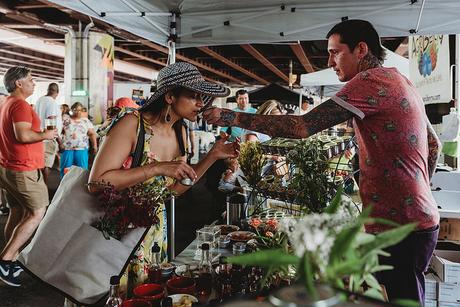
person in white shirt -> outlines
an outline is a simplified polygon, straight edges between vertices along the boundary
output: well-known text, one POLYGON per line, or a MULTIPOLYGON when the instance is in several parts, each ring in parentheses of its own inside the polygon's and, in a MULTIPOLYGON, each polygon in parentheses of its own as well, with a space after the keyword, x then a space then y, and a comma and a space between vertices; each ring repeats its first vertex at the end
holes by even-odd
MULTIPOLYGON (((61 112, 56 100, 59 93, 59 89, 58 84, 54 83, 50 83, 48 87, 47 94, 43 96, 38 99, 35 106, 35 110, 39 116, 41 123, 41 129, 46 129, 46 125, 47 119, 55 119, 55 125, 60 134, 62 130, 62 121, 61 112)), ((51 168, 53 167, 57 153, 58 153, 59 147, 58 142, 61 140, 57 139, 58 140, 48 140, 44 141, 45 145, 45 167, 43 170, 43 174, 45 182, 47 184, 51 168)))

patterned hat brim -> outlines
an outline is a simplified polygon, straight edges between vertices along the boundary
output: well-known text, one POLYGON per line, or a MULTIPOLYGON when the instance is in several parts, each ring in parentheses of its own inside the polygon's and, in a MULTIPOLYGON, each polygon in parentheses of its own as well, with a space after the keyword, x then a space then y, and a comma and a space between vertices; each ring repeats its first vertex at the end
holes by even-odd
POLYGON ((179 87, 182 87, 198 93, 202 95, 203 104, 207 105, 213 102, 214 98, 219 97, 227 97, 230 93, 230 89, 224 86, 203 80, 190 83, 177 84, 160 88, 152 94, 145 104, 139 110, 144 110, 152 104, 157 103, 162 97, 165 94, 172 89, 179 87))

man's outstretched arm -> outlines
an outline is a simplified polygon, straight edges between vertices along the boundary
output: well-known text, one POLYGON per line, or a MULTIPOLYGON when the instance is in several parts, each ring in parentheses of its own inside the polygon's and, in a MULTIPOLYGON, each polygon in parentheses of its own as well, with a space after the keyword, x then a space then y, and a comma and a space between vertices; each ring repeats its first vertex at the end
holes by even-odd
POLYGON ((329 99, 309 112, 302 116, 290 115, 262 115, 236 112, 226 109, 213 108, 204 112, 204 116, 208 123, 215 124, 222 126, 235 126, 267 134, 273 137, 300 138, 305 138, 323 130, 343 122, 351 118, 354 114, 329 99))

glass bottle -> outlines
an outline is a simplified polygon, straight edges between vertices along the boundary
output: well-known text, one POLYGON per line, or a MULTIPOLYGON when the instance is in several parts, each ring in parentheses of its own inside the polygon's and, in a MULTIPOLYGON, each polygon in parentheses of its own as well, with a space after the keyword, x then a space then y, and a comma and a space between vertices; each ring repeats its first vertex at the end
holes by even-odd
POLYGON ((104 306, 107 307, 121 307, 122 305, 122 300, 119 293, 119 288, 120 278, 117 276, 112 276, 110 279, 110 289, 109 296, 104 306))
POLYGON ((154 244, 151 249, 151 257, 152 261, 148 269, 148 278, 150 283, 161 283, 162 277, 161 269, 160 264, 160 254, 161 250, 157 242, 154 242, 154 244))
POLYGON ((202 253, 201 256, 201 260, 198 269, 199 269, 199 273, 196 284, 198 294, 203 296, 210 295, 212 288, 212 267, 209 253, 210 245, 207 243, 203 243, 201 246, 202 253))

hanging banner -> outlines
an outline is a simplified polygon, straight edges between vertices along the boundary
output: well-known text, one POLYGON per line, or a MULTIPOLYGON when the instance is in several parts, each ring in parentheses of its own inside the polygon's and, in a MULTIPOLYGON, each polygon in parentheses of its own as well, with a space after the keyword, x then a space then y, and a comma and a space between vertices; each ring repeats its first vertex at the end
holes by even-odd
POLYGON ((448 103, 451 99, 450 61, 449 54, 449 35, 433 35, 431 36, 409 36, 409 43, 410 80, 414 83, 425 104, 448 103))
POLYGON ((112 36, 105 34, 94 32, 90 32, 89 39, 89 109, 89 113, 92 117, 94 123, 100 123, 104 120, 107 106, 112 106, 113 102, 114 56, 114 40, 112 36))

